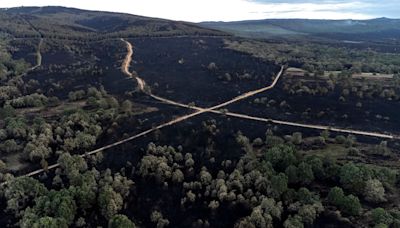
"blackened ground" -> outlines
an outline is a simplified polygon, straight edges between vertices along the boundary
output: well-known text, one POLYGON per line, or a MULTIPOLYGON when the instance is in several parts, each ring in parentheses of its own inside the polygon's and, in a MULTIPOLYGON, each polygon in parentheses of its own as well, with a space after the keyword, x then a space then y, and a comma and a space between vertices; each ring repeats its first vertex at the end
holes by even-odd
MULTIPOLYGON (((226 108, 232 112, 242 113, 258 117, 289 121, 301 123, 332 126, 342 128, 355 129, 367 131, 386 132, 400 134, 400 116, 397 114, 400 109, 400 102, 396 101, 379 98, 368 98, 360 99, 351 95, 347 97, 345 102, 339 101, 340 93, 339 88, 335 91, 323 96, 321 95, 301 95, 297 94, 293 95, 283 90, 283 83, 286 77, 284 76, 275 88, 251 98, 230 105, 226 108), (267 97, 267 102, 273 100, 277 103, 269 105, 269 107, 265 104, 255 104, 253 99, 267 97), (280 105, 283 100, 289 105, 286 107, 281 107, 280 105), (377 114, 383 117, 389 117, 389 121, 377 117, 377 114), (356 107, 357 102, 363 103, 361 108, 356 107), (302 115, 308 108, 309 110, 308 115, 302 115), (324 115, 318 116, 323 111, 324 115), (345 114, 348 118, 343 118, 345 114)), ((298 129, 299 132, 305 129, 298 129)))
POLYGON ((39 43, 39 39, 21 39, 19 40, 14 40, 10 42, 10 46, 8 47, 12 56, 13 59, 16 60, 22 59, 24 60, 32 66, 36 65, 37 58, 36 57, 37 47, 39 43))
POLYGON ((126 50, 124 44, 118 40, 111 40, 102 42, 94 42, 82 44, 73 44, 70 46, 64 46, 60 43, 46 43, 46 47, 42 54, 43 58, 42 67, 31 73, 24 78, 25 80, 34 79, 39 81, 41 90, 48 96, 56 96, 62 99, 66 99, 70 91, 74 91, 82 89, 85 90, 89 87, 93 86, 98 88, 103 85, 105 90, 110 93, 116 95, 121 95, 127 92, 134 91, 136 87, 136 82, 121 72, 120 66, 126 54, 126 50), (50 50, 47 48, 53 48, 50 50))
MULTIPOLYGON (((152 135, 138 139, 119 148, 108 151, 105 155, 103 164, 105 168, 113 167, 113 169, 118 170, 126 165, 128 161, 135 166, 138 164, 145 153, 148 143, 154 142, 158 145, 170 145, 176 147, 182 145, 183 149, 183 153, 192 153, 195 162, 196 172, 206 165, 215 176, 222 160, 239 158, 243 153, 235 141, 235 136, 237 128, 228 124, 228 130, 223 120, 223 126, 216 125, 221 130, 215 136, 207 132, 203 126, 202 122, 211 120, 211 115, 205 114, 191 119, 173 126, 165 128, 161 130, 161 137, 156 137, 152 135), (208 144, 210 138, 215 142, 215 154, 211 154, 216 158, 215 164, 211 164, 205 149, 208 144), (223 154, 217 151, 225 151, 223 154)), ((247 215, 249 212, 239 208, 227 208, 213 218, 200 202, 189 209, 181 209, 180 200, 183 197, 181 187, 172 185, 166 190, 160 185, 151 181, 139 178, 136 173, 131 176, 135 182, 135 193, 132 194, 140 197, 130 197, 127 208, 122 213, 143 222, 144 227, 152 227, 150 220, 150 212, 158 207, 167 219, 168 218, 172 227, 190 227, 193 221, 200 219, 210 219, 210 223, 215 227, 232 227, 235 222, 230 213, 235 213, 235 218, 247 215)), ((128 175, 131 170, 127 169, 128 175)), ((227 207, 222 204, 221 207, 227 207)))
POLYGON ((110 40, 98 43, 96 42, 91 43, 90 49, 97 58, 96 65, 101 66, 104 70, 104 74, 99 79, 100 83, 103 84, 106 90, 111 93, 121 95, 127 92, 133 91, 137 88, 137 84, 135 80, 126 76, 121 70, 121 66, 127 52, 125 43, 117 39, 115 40, 110 40))
POLYGON ((134 63, 132 67, 146 82, 152 89, 153 93, 173 100, 185 103, 195 102, 197 104, 203 106, 209 106, 221 103, 234 97, 242 93, 264 87, 270 85, 272 81, 271 77, 275 75, 279 70, 279 66, 273 64, 251 56, 247 54, 225 49, 221 38, 142 38, 128 40, 134 45, 134 63), (226 73, 230 73, 232 80, 230 81, 222 80, 226 73), (247 74, 252 76, 248 79, 239 79, 239 76, 247 74), (211 63, 215 63, 216 68, 207 68, 211 63))

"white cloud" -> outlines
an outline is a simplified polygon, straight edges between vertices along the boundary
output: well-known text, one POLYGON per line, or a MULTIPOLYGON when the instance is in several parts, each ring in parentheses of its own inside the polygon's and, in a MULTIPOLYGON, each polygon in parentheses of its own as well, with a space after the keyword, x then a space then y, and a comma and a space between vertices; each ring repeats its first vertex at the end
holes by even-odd
POLYGON ((366 6, 366 2, 334 3, 262 3, 244 0, 124 0, 102 1, 66 0, 35 0, 33 4, 31 0, 1 0, 0 7, 30 6, 33 5, 38 6, 57 5, 88 9, 130 13, 139 15, 197 22, 202 21, 228 21, 258 19, 271 18, 308 18, 313 19, 317 18, 324 19, 364 19, 371 17, 361 13, 352 13, 352 9, 359 9, 366 6))

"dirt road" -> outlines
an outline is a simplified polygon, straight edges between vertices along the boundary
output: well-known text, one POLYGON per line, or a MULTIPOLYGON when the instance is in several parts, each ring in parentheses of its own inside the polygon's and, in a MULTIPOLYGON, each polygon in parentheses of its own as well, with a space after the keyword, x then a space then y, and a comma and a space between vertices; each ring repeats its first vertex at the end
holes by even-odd
POLYGON ((130 42, 127 41, 122 38, 121 37, 121 41, 125 42, 127 46, 127 54, 124 60, 122 65, 122 69, 123 73, 127 74, 128 76, 132 77, 137 81, 139 88, 141 91, 145 91, 145 81, 138 77, 136 73, 131 73, 129 69, 132 61, 133 51, 133 47, 130 42))
POLYGON ((357 135, 373 137, 387 139, 400 139, 400 137, 395 135, 378 133, 374 132, 363 131, 347 129, 338 128, 329 126, 317 125, 305 124, 293 122, 278 120, 267 118, 256 117, 243 114, 234 113, 230 112, 223 112, 215 110, 213 110, 209 112, 211 112, 216 114, 220 114, 237 118, 244 119, 252 120, 261 122, 270 123, 289 126, 296 127, 311 129, 320 130, 327 130, 332 132, 345 133, 357 135))
POLYGON ((42 38, 41 38, 38 45, 36 53, 36 65, 31 68, 30 71, 32 71, 41 66, 42 64, 42 59, 41 50, 43 43, 44 39, 42 38))
POLYGON ((22 76, 20 77, 26 76, 29 72, 33 71, 42 65, 42 59, 41 48, 43 44, 44 40, 45 39, 41 38, 37 46, 36 55, 36 65, 31 67, 32 68, 27 69, 27 71, 17 76, 22 76))

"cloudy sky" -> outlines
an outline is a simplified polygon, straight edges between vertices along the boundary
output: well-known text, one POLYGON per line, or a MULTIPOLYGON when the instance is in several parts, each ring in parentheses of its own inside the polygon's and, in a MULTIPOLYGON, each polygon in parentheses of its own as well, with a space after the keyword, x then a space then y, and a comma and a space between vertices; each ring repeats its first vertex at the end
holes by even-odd
POLYGON ((366 19, 380 17, 400 18, 400 0, 114 0, 110 1, 102 0, 98 1, 78 0, 0 0, 0 8, 22 6, 44 6, 53 5, 64 6, 95 10, 99 10, 130 13, 140 15, 195 22, 206 21, 229 21, 270 18, 299 18, 322 19, 366 19))

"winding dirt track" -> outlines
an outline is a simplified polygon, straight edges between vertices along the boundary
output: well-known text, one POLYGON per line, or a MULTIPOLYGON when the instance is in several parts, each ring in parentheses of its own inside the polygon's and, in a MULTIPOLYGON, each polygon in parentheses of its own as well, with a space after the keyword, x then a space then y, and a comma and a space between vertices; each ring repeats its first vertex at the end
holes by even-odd
POLYGON ((43 44, 44 39, 42 38, 41 38, 38 45, 36 54, 37 58, 36 56, 36 63, 38 63, 29 70, 32 71, 41 66, 42 65, 42 61, 41 48, 43 44))
POLYGON ((133 48, 130 42, 127 41, 122 38, 121 37, 121 41, 125 42, 127 46, 127 54, 123 62, 122 67, 122 71, 129 76, 133 78, 137 81, 139 88, 141 91, 145 91, 145 81, 140 78, 134 73, 130 72, 129 68, 132 61, 133 52, 133 48))
MULTIPOLYGON (((136 80, 138 84, 139 89, 153 98, 164 103, 176 106, 196 110, 193 113, 178 117, 168 122, 164 123, 135 135, 86 153, 80 156, 83 158, 120 145, 130 141, 147 135, 155 131, 181 122, 207 112, 244 119, 257 121, 261 122, 278 124, 296 127, 321 130, 327 130, 335 132, 347 133, 351 134, 382 138, 389 139, 400 139, 400 137, 392 135, 354 130, 336 128, 328 126, 304 124, 292 122, 270 119, 229 112, 224 112, 217 110, 231 104, 269 90, 274 88, 281 77, 284 70, 283 65, 271 85, 263 88, 245 93, 225 102, 209 108, 204 108, 192 106, 157 96, 146 90, 146 84, 144 80, 139 77, 136 73, 131 73, 129 70, 133 54, 133 47, 131 43, 121 38, 121 41, 125 42, 127 47, 127 54, 122 64, 122 72, 136 80)), ((46 169, 40 169, 24 175, 22 176, 34 176, 43 172, 54 169, 60 166, 57 162, 56 164, 50 166, 46 169)))

